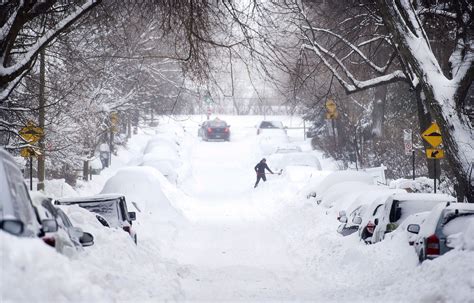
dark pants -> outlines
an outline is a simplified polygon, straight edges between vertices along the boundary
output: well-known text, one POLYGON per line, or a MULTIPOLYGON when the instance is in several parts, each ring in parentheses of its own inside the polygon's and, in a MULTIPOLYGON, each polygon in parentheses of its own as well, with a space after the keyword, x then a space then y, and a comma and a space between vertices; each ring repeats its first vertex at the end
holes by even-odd
POLYGON ((254 188, 257 187, 258 183, 259 183, 260 179, 263 179, 263 181, 266 181, 266 175, 264 174, 257 174, 257 178, 254 188))

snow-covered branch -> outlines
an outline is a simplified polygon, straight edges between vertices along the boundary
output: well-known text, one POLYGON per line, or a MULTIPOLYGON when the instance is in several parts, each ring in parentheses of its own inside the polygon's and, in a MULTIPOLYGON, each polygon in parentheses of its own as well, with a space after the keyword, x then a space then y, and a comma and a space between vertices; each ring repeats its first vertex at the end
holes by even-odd
MULTIPOLYGON (((5 89, 4 85, 7 85, 19 77, 24 71, 28 69, 42 48, 50 42, 73 23, 81 17, 100 2, 100 0, 89 0, 77 7, 77 8, 67 16, 47 31, 33 43, 23 55, 21 59, 16 61, 12 66, 6 66, 4 65, 0 66, 0 86, 2 90, 1 95, 6 95, 3 91, 5 89)), ((8 61, 9 53, 2 53, 3 64, 8 61)), ((8 35, 8 31, 0 33, 5 37, 8 35)), ((16 39, 17 31, 11 39, 16 39)), ((8 27, 2 27, 2 31, 8 29, 8 27)), ((6 96, 10 93, 7 91, 6 96)))
MULTIPOLYGON (((352 43, 341 35, 336 33, 333 31, 323 28, 312 27, 308 28, 309 27, 303 27, 306 29, 313 31, 326 33, 332 36, 337 38, 348 46, 352 51, 353 52, 357 53, 364 61, 366 63, 378 73, 381 74, 385 73, 388 67, 388 66, 379 67, 362 52, 360 48, 352 43)), ((374 38, 366 41, 360 44, 358 44, 363 46, 372 42, 380 39, 380 37, 376 37, 374 38)))
POLYGON ((402 71, 398 70, 392 72, 388 74, 380 76, 367 80, 357 80, 353 74, 349 71, 342 61, 335 56, 335 54, 329 51, 322 47, 317 43, 313 42, 312 45, 307 44, 303 44, 302 48, 313 51, 321 60, 326 67, 330 70, 338 81, 344 88, 346 92, 351 93, 370 88, 385 84, 391 83, 403 80, 406 80, 406 76, 402 71), (336 62, 337 62, 338 66, 343 72, 343 75, 338 72, 336 67, 327 60, 325 54, 331 58, 336 62), (342 75, 346 76, 352 83, 348 83, 342 75))

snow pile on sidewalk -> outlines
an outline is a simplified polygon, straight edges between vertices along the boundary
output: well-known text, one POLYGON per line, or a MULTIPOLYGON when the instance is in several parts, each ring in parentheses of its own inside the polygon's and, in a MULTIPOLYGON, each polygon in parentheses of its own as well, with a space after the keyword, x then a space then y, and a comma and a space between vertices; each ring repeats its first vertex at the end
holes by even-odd
MULTIPOLYGON (((401 179, 392 180, 389 185, 390 188, 398 188, 407 190, 408 192, 419 193, 434 193, 434 180, 426 177, 418 177, 414 180, 410 179, 399 178, 401 179)), ((438 192, 443 193, 449 194, 453 194, 453 189, 445 182, 440 183, 442 184, 437 184, 438 192)))
POLYGON ((45 245, 41 239, 19 238, 0 231, 0 244, 1 274, 0 293, 2 302, 59 302, 72 301, 81 302, 106 301, 113 302, 112 298, 107 291, 94 283, 90 275, 93 271, 80 270, 77 265, 66 257, 57 253, 54 249, 45 245))

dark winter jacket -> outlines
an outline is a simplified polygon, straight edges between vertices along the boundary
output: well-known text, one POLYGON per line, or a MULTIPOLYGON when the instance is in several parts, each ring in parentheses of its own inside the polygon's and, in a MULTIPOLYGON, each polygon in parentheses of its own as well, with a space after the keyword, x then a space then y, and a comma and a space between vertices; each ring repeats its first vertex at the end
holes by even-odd
POLYGON ((265 162, 261 161, 254 168, 258 175, 265 175, 265 170, 266 168, 269 172, 273 174, 273 173, 270 169, 265 162))

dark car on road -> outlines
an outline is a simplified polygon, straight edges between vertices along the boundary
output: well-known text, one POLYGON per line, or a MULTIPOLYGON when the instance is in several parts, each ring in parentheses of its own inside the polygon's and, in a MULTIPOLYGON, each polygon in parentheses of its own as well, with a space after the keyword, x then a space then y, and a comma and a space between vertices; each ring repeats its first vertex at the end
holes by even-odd
POLYGON ((101 194, 96 196, 61 199, 56 200, 54 204, 65 205, 77 205, 90 211, 91 212, 98 214, 106 219, 109 226, 113 228, 119 228, 129 233, 136 244, 137 242, 137 234, 132 228, 132 221, 136 220, 136 212, 128 212, 125 196, 117 194, 101 194))
POLYGON ((216 140, 221 140, 230 141, 230 126, 224 121, 217 118, 216 119, 205 122, 201 124, 198 132, 198 136, 202 137, 203 141, 216 140))

